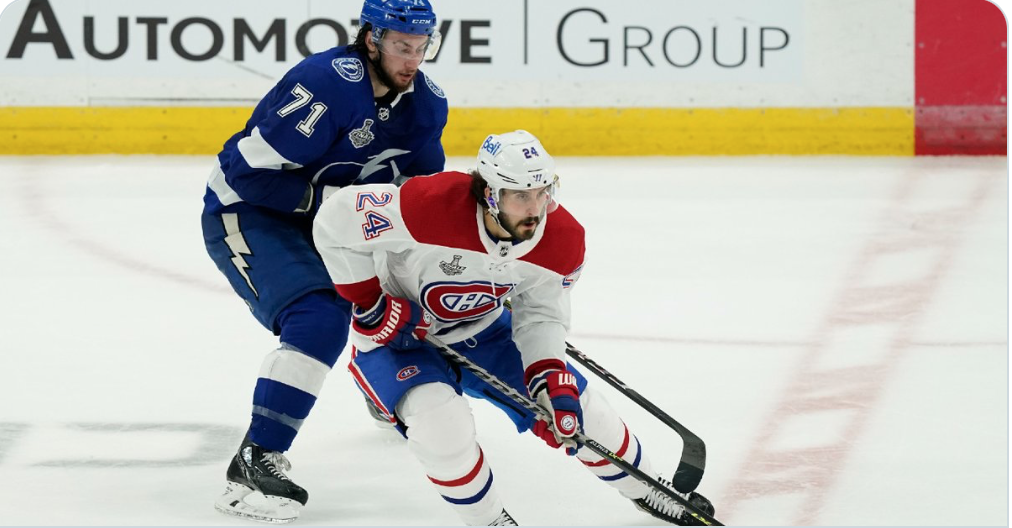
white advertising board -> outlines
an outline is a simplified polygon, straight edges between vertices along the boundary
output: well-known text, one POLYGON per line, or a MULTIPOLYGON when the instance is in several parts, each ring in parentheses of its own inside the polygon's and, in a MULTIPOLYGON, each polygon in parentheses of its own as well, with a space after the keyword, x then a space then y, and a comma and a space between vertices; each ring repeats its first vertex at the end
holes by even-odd
MULTIPOLYGON (((438 58, 422 67, 446 89, 455 107, 780 107, 903 106, 913 102, 913 0, 716 0, 705 2, 686 0, 433 0, 445 38, 438 58)), ((210 105, 251 105, 303 56, 355 38, 359 1, 298 0, 257 1, 235 0, 153 2, 144 0, 17 0, 0 16, 0 104, 11 106, 210 105)))

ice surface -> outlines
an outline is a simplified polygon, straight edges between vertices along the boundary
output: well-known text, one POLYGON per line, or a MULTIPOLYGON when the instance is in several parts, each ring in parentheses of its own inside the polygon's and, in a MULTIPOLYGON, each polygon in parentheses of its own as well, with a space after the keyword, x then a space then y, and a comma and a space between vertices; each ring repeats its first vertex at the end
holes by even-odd
MULTIPOLYGON (((1006 158, 812 158, 561 158, 562 201, 587 228, 587 267, 574 293, 571 342, 705 439, 709 464, 700 490, 711 498, 723 523, 744 525, 1004 525, 1008 523, 1008 173, 1006 158)), ((244 525, 213 511, 228 460, 247 425, 251 394, 261 359, 276 342, 248 313, 204 252, 198 219, 210 157, 0 157, 0 336, 5 347, 0 402, 0 524, 89 525, 244 525)), ((374 427, 347 372, 343 355, 289 455, 294 479, 312 495, 300 525, 454 525, 460 522, 434 491, 399 437, 374 427)), ((657 525, 570 459, 530 435, 518 436, 504 417, 484 402, 472 402, 481 441, 508 509, 522 525, 657 525)), ((677 436, 630 402, 597 383, 640 438, 655 467, 674 469, 681 446, 677 436)), ((466 169, 470 159, 450 159, 451 168, 466 169)))

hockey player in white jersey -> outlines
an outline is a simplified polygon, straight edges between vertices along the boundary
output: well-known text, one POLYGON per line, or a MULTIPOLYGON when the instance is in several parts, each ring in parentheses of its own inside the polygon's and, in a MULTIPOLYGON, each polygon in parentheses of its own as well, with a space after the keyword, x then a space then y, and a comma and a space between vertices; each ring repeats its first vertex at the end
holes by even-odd
MULTIPOLYGON (((674 524, 697 524, 681 505, 629 476, 588 449, 579 448, 571 437, 581 429, 647 474, 655 474, 638 441, 600 394, 588 388, 586 379, 563 359, 570 316, 569 292, 581 274, 584 256, 584 229, 555 199, 557 181, 554 161, 538 140, 525 130, 489 136, 479 150, 477 169, 469 173, 447 172, 410 180, 401 187, 383 184, 346 187, 325 201, 314 223, 314 239, 339 294, 353 303, 351 372, 360 388, 401 432, 439 494, 469 526, 515 524, 494 486, 492 471, 476 439, 475 426, 465 394, 490 401, 511 417, 520 432, 530 430, 554 447, 564 447, 597 476, 648 513, 674 524), (453 368, 436 350, 421 340, 429 331, 501 380, 530 395, 553 419, 547 423, 495 396, 497 391, 466 371, 453 368), (511 298, 512 312, 504 308, 505 299, 511 298)), ((694 491, 684 497, 711 515, 712 504, 694 491)))

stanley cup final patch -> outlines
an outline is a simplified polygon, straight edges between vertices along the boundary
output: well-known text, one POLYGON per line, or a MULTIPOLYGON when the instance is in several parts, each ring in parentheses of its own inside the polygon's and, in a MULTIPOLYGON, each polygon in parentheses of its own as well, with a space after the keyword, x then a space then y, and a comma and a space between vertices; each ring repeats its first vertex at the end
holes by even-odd
POLYGON ((352 130, 348 136, 353 146, 357 149, 361 148, 372 142, 375 136, 370 130, 371 126, 375 123, 372 119, 365 119, 362 127, 352 130))
POLYGON ((462 257, 461 255, 454 255, 451 262, 441 261, 439 265, 440 269, 447 275, 453 276, 454 275, 460 275, 467 268, 459 264, 462 257))

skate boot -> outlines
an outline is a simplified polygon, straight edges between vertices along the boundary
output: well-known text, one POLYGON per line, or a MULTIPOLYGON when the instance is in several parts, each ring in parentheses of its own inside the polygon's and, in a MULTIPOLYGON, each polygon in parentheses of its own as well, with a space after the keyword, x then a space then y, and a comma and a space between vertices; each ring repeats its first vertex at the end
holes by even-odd
POLYGON ((516 522, 504 508, 502 512, 493 522, 488 525, 490 526, 518 526, 517 522, 516 522))
POLYGON ((374 425, 378 428, 388 430, 396 430, 396 427, 370 398, 366 397, 365 401, 369 414, 374 420, 374 425))
MULTIPOLYGON (((684 526, 702 526, 706 524, 694 517, 692 513, 680 504, 661 492, 651 489, 646 498, 633 500, 638 508, 661 520, 672 524, 684 526)), ((670 481, 662 477, 657 477, 661 483, 682 497, 687 499, 691 504, 709 515, 713 516, 715 511, 709 500, 700 494, 695 492, 685 494, 677 492, 670 481)))
POLYGON ((242 443, 237 454, 233 457, 226 474, 227 483, 225 492, 216 500, 215 507, 221 513, 267 523, 286 523, 294 520, 299 516, 300 508, 309 500, 306 490, 292 482, 285 473, 291 466, 282 452, 267 450, 252 442, 247 434, 242 443))

